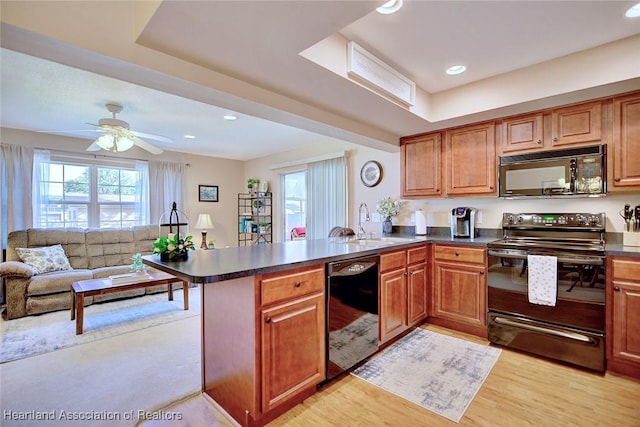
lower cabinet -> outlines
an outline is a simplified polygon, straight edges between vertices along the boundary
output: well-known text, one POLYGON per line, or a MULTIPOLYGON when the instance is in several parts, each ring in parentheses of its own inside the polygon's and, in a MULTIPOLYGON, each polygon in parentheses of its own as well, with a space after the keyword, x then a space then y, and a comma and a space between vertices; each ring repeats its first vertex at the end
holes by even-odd
POLYGON ((427 245, 419 247, 384 253, 380 255, 380 311, 379 315, 380 327, 380 343, 385 343, 426 319, 428 313, 427 262, 427 245))
POLYGON ((429 321, 435 324, 486 338, 487 334, 486 321, 487 312, 486 271, 486 249, 435 244, 433 248, 433 291, 432 308, 429 321))
POLYGON ((325 264, 202 285, 203 299, 202 327, 203 365, 203 392, 214 400, 242 426, 260 426, 266 424, 316 392, 317 385, 326 379, 325 264))
POLYGON ((632 376, 640 379, 640 330, 638 326, 640 322, 640 261, 636 258, 608 257, 607 276, 607 293, 606 297, 609 302, 607 306, 607 365, 608 370, 632 376))

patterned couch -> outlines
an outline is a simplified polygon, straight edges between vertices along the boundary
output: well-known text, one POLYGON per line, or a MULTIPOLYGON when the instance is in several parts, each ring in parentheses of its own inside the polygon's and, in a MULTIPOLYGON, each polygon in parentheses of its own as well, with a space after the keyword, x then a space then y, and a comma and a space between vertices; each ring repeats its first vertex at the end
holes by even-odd
MULTIPOLYGON (((9 233, 6 254, 6 262, 0 263, 0 275, 6 279, 6 319, 12 319, 70 308, 70 288, 73 281, 107 277, 111 275, 129 272, 132 264, 132 256, 137 253, 150 254, 153 242, 158 236, 158 227, 154 225, 132 226, 128 229, 85 229, 77 228, 55 229, 28 229, 9 233), (63 270, 38 273, 39 264, 35 263, 28 264, 23 261, 16 248, 49 248, 59 244, 63 249, 70 268, 66 270, 64 258, 56 267, 63 270)), ((93 303, 163 291, 167 289, 165 285, 85 298, 86 306, 93 303)))

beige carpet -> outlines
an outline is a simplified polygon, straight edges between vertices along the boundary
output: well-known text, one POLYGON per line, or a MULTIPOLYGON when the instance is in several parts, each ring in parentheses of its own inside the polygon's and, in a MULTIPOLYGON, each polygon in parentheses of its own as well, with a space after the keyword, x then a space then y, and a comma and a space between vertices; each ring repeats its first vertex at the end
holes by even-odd
MULTIPOLYGON (((187 414, 170 416, 162 410, 188 397, 199 397, 201 384, 201 332, 200 316, 188 318, 23 359, 0 364, 0 405, 3 414, 0 423, 3 427, 20 426, 134 426, 155 419, 160 421, 173 416, 175 426, 186 425, 187 414)), ((213 417, 210 424, 189 424, 194 425, 216 425, 213 417)))

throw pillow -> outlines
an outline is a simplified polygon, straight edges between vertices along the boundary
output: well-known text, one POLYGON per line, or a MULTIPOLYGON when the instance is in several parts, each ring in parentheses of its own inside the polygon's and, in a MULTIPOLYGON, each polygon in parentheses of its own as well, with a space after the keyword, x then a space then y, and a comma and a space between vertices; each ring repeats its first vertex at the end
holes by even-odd
POLYGON ((59 244, 54 246, 33 248, 15 248, 16 252, 23 262, 33 267, 36 273, 39 274, 56 271, 71 270, 72 268, 61 245, 59 244))

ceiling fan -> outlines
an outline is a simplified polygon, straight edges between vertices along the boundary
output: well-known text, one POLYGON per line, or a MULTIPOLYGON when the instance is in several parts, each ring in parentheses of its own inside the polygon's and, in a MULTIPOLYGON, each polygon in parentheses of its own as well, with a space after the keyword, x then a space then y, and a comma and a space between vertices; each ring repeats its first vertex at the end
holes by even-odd
MULTIPOLYGON (((98 124, 86 123, 97 128, 93 131, 102 133, 87 149, 87 151, 98 151, 102 149, 115 152, 122 152, 131 148, 135 145, 153 154, 161 154, 163 150, 145 141, 142 138, 161 142, 172 143, 173 141, 167 137, 153 134, 130 130, 130 126, 127 122, 116 118, 116 114, 120 113, 123 109, 123 106, 115 103, 109 103, 105 106, 112 114, 112 118, 105 118, 99 119, 98 124)), ((65 131, 68 132, 77 132, 75 131, 65 131)))
POLYGON ((169 138, 162 136, 130 130, 129 124, 122 120, 117 119, 115 115, 122 111, 123 107, 118 104, 110 103, 105 106, 112 114, 112 118, 104 118, 99 120, 97 125, 89 123, 90 125, 97 126, 96 130, 104 133, 96 141, 87 148, 87 151, 98 151, 102 149, 118 152, 126 151, 135 145, 153 154, 162 154, 162 150, 143 140, 140 138, 144 138, 164 142, 173 142, 169 138))

